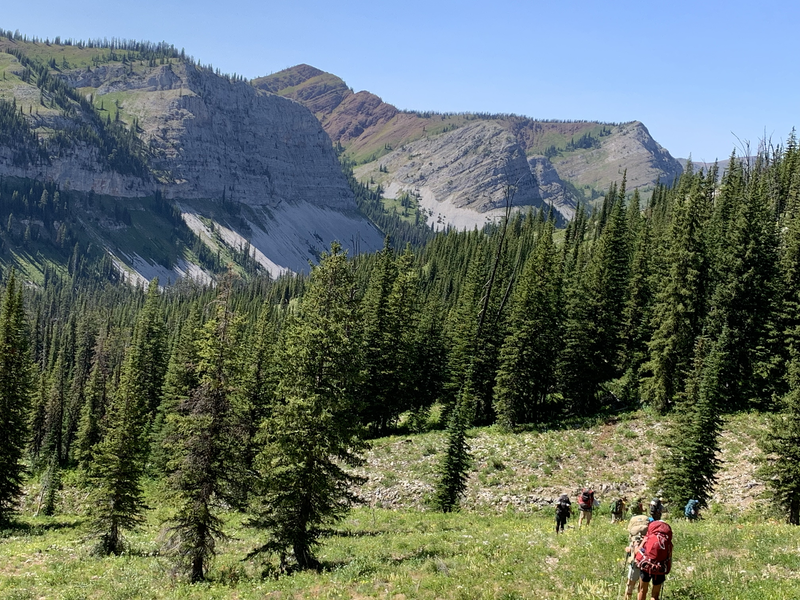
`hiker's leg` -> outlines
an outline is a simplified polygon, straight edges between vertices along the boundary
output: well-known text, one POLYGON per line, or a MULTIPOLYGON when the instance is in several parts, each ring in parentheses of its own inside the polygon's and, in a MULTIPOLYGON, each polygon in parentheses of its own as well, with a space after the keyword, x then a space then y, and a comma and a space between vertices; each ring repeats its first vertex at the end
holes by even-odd
POLYGON ((592 511, 591 509, 587 511, 586 512, 586 525, 588 526, 590 524, 592 515, 592 511))
POLYGON ((628 580, 626 587, 625 596, 625 600, 631 600, 632 596, 637 584, 637 580, 628 580))
POLYGON ((584 518, 584 512, 583 510, 579 510, 578 529, 580 529, 582 525, 584 518))
POLYGON ((637 598, 637 600, 646 600, 646 598, 648 587, 648 582, 642 580, 640 583, 639 592, 637 598))
POLYGON ((651 598, 654 600, 658 600, 662 586, 665 580, 665 575, 654 575, 652 582, 651 598))

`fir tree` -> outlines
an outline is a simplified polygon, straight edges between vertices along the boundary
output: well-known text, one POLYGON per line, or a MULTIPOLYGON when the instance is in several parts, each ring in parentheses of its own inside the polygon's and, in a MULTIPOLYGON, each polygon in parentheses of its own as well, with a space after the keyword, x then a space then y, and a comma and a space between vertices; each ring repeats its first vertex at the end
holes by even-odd
POLYGON ((154 391, 161 388, 160 374, 164 366, 156 367, 155 362, 164 363, 162 355, 156 355, 156 350, 162 347, 163 339, 157 322, 159 318, 157 289, 157 280, 152 281, 149 288, 147 299, 137 319, 132 341, 123 363, 119 387, 114 394, 106 414, 105 437, 97 446, 90 470, 93 487, 90 515, 93 529, 99 540, 97 551, 102 554, 121 554, 125 548, 123 532, 134 528, 142 522, 145 506, 141 484, 148 448, 147 426, 150 420, 154 391))
POLYGON ((362 324, 362 354, 364 358, 364 383, 362 387, 362 422, 369 427, 374 434, 385 433, 390 420, 398 411, 393 404, 395 400, 394 392, 397 387, 398 366, 396 359, 397 340, 393 321, 395 317, 388 304, 397 275, 395 255, 386 238, 383 249, 376 256, 377 261, 372 271, 369 283, 360 307, 360 320, 362 324))
POLYGON ((32 375, 27 327, 23 306, 21 286, 17 286, 15 274, 12 270, 7 281, 0 320, 0 416, 0 438, 2 442, 0 446, 0 523, 7 523, 16 507, 17 500, 21 493, 25 468, 22 460, 28 436, 27 414, 32 381, 32 375))
POLYGON ((458 510, 461 498, 466 491, 467 486, 468 472, 472 463, 472 459, 467 441, 467 430, 471 421, 471 408, 474 404, 474 400, 470 396, 469 384, 465 383, 461 397, 451 413, 448 424, 447 433, 448 446, 443 457, 442 462, 438 470, 438 477, 433 498, 433 504, 436 509, 442 512, 452 512, 458 510))
POLYGON ((500 363, 495 390, 495 410, 499 423, 507 428, 545 419, 545 402, 555 383, 555 359, 560 341, 560 289, 561 277, 558 260, 558 254, 552 238, 552 221, 538 240, 534 252, 527 262, 514 294, 508 329, 509 333, 500 352, 500 363))
POLYGON ((767 487, 767 495, 785 516, 790 524, 800 525, 800 353, 795 349, 794 356, 790 363, 789 372, 791 389, 783 399, 783 411, 770 418, 771 424, 764 436, 758 443, 764 455, 757 475, 767 487))
POLYGON ((720 348, 725 346, 727 332, 723 332, 722 339, 712 342, 705 338, 700 338, 695 354, 693 371, 688 381, 686 392, 678 403, 674 422, 670 430, 663 438, 663 452, 656 464, 654 487, 663 490, 663 495, 675 506, 683 506, 691 499, 697 499, 704 507, 711 496, 720 462, 718 457, 721 422, 718 404, 724 382, 720 377, 723 367, 724 353, 720 348))
MULTIPOLYGON (((216 541, 224 536, 221 519, 215 514, 224 507, 236 506, 243 463, 241 451, 246 440, 234 414, 239 409, 235 396, 241 382, 242 363, 236 351, 241 345, 242 320, 230 310, 230 283, 225 283, 216 304, 215 315, 203 327, 197 342, 197 385, 180 403, 176 412, 167 416, 173 427, 164 442, 170 458, 167 463, 171 486, 179 507, 176 513, 169 521, 169 546, 177 557, 179 568, 187 572, 192 584, 204 580, 210 559, 215 555, 216 541)), ((191 349, 181 353, 190 357, 191 349)))
POLYGON ((657 291, 652 314, 654 332, 648 344, 648 360, 643 366, 642 392, 644 400, 661 412, 668 410, 684 389, 687 373, 691 372, 692 358, 696 339, 701 335, 706 309, 706 299, 709 282, 709 271, 706 241, 703 234, 709 218, 709 193, 701 185, 703 181, 687 168, 676 191, 676 199, 669 232, 669 244, 665 254, 665 270, 654 285, 657 291))
POLYGON ((199 309, 193 306, 182 324, 174 347, 170 355, 163 385, 162 399, 156 414, 151 436, 151 457, 154 470, 161 475, 167 472, 168 451, 165 445, 165 439, 175 435, 175 421, 170 421, 170 415, 177 414, 179 406, 188 399, 191 392, 198 387, 198 366, 197 331, 201 324, 199 309))
POLYGON ((352 269, 339 245, 335 242, 312 272, 308 288, 301 302, 299 315, 289 318, 283 329, 277 362, 281 367, 276 402, 270 414, 261 425, 257 441, 261 450, 255 462, 261 476, 260 497, 252 524, 267 531, 268 541, 252 553, 270 552, 279 554, 283 569, 288 567, 289 552, 300 569, 320 567, 313 552, 328 528, 346 515, 351 505, 358 500, 351 487, 363 480, 345 469, 362 463, 361 454, 366 447, 358 421, 353 418, 360 367, 358 359, 356 332, 357 317, 352 269))

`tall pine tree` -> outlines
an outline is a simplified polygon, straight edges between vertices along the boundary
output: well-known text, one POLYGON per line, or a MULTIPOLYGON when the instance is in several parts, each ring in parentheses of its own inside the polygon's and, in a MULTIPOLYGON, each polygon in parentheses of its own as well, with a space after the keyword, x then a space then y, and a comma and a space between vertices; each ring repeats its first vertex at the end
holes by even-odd
POLYGON ((21 286, 17 285, 13 270, 7 281, 0 322, 0 415, 0 438, 2 442, 0 446, 0 523, 6 523, 15 510, 18 497, 21 493, 25 470, 23 458, 28 436, 27 418, 32 382, 32 366, 29 354, 29 340, 22 298, 21 286))
POLYGON ((358 500, 351 488, 362 479, 345 470, 362 463, 361 454, 366 447, 358 421, 353 418, 360 370, 356 333, 357 311, 352 269, 339 245, 334 243, 312 272, 298 315, 290 318, 284 326, 278 356, 280 371, 276 403, 259 430, 257 442, 261 450, 255 462, 261 477, 260 496, 252 524, 268 533, 268 540, 252 554, 265 552, 278 554, 283 568, 288 568, 290 554, 300 569, 320 567, 314 551, 328 528, 346 515, 351 505, 358 500))

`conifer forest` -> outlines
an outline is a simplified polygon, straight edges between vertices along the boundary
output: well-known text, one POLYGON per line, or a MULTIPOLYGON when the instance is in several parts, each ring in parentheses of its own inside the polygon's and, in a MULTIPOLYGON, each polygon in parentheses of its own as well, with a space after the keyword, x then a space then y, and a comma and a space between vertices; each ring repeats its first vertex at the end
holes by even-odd
POLYGON ((597 206, 582 205, 564 227, 546 210, 509 213, 506 220, 478 229, 406 237, 404 246, 388 237, 381 252, 350 256, 335 242, 308 274, 238 276, 220 269, 217 284, 151 282, 146 288, 116 281, 109 263, 75 255, 68 270, 48 273, 43 286, 28 285, 12 270, 2 272, 0 351, 0 521, 11 527, 26 483, 35 480, 37 512, 54 513, 65 476, 82 487, 96 553, 123 555, 129 536, 151 510, 144 488, 156 485, 169 498, 170 514, 163 522, 163 550, 187 582, 203 581, 219 543, 228 536, 222 512, 239 510, 261 540, 249 554, 272 562, 277 572, 320 568, 318 552, 328 532, 357 504, 363 479, 355 472, 372 440, 399 430, 412 433, 434 427, 447 431, 431 510, 457 511, 470 467, 469 429, 489 425, 511 432, 550 427, 564 421, 645 407, 651 416, 671 415, 653 473, 653 489, 680 507, 692 497, 707 505, 717 476, 720 426, 725 415, 748 410, 768 415, 772 425, 760 443, 763 458, 759 473, 782 520, 800 525, 800 147, 792 134, 784 147, 764 147, 757 157, 732 157, 725 170, 688 168, 677 180, 659 184, 647 199, 627 190, 624 175, 597 206))

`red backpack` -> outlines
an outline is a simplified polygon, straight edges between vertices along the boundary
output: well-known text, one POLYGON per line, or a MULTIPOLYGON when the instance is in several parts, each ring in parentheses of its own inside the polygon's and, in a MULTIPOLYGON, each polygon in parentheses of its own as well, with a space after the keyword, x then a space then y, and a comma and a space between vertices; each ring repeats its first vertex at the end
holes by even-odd
POLYGON ((636 555, 635 560, 636 564, 643 572, 653 575, 667 575, 670 571, 673 546, 672 541, 672 531, 669 525, 662 521, 652 521, 649 526, 641 546, 636 555))
POLYGON ((578 498, 579 507, 584 510, 588 510, 593 507, 594 497, 594 493, 591 489, 584 488, 578 498))

